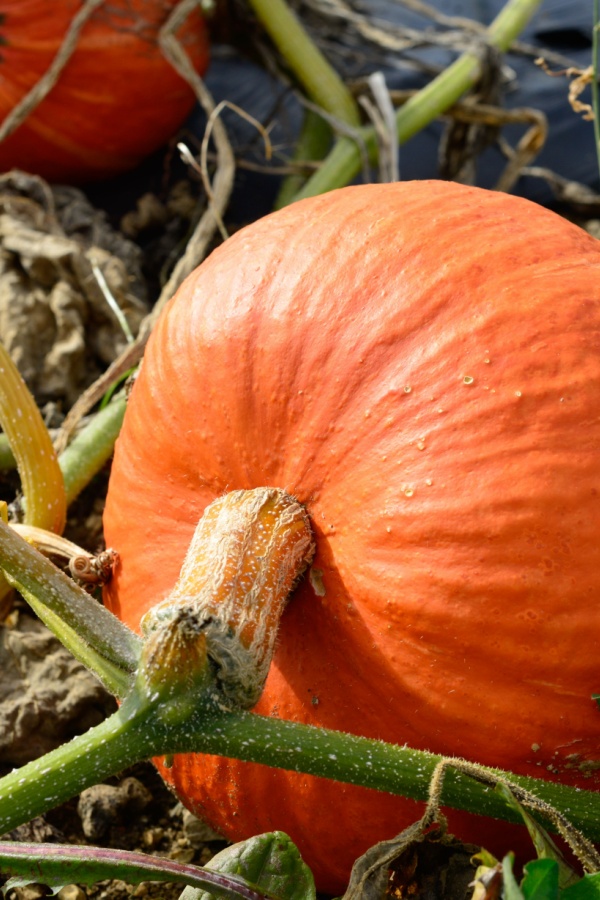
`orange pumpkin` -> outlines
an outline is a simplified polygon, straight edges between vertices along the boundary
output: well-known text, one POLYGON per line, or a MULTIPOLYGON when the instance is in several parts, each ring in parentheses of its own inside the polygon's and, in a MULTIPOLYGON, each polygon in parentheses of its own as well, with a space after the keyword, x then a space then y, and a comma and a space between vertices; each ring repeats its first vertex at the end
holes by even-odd
MULTIPOLYGON (((111 609, 134 628, 148 608, 164 598, 175 582, 195 525, 205 506, 225 491, 266 485, 282 488, 306 504, 317 545, 312 579, 305 577, 283 614, 278 647, 257 711, 453 755, 521 773, 593 788, 600 762, 600 713, 590 695, 600 687, 600 244, 580 229, 528 200, 434 181, 348 188, 294 204, 243 229, 218 249, 187 279, 158 322, 133 391, 115 454, 105 515, 106 541, 120 553, 121 565, 105 596, 111 609)), ((232 839, 279 827, 293 836, 324 890, 341 891, 355 855, 418 818, 419 806, 412 801, 289 772, 202 755, 185 755, 163 774, 187 805, 232 839)), ((450 829, 501 854, 515 841, 507 826, 457 812, 450 814, 450 829)))
MULTIPOLYGON (((129 170, 172 137, 194 105, 194 94, 163 55, 158 43, 158 33, 176 4, 175 0, 106 0, 83 26, 76 49, 49 95, 28 115, 23 124, 0 144, 0 171, 17 167, 55 181, 79 182, 111 176, 129 170)), ((81 9, 81 0, 0 0, 0 117, 2 121, 48 70, 76 13, 81 9)), ((204 72, 208 61, 208 40, 202 16, 196 10, 177 33, 198 72, 204 72)))

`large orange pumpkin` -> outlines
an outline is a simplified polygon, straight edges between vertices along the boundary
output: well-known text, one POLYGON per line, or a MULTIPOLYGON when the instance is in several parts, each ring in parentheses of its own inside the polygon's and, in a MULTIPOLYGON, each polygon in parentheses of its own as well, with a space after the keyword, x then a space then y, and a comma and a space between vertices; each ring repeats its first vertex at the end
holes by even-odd
MULTIPOLYGON (((172 137, 194 105, 194 93, 164 57, 158 43, 158 33, 176 4, 176 0, 106 0, 84 25, 76 48, 49 95, 29 114, 21 126, 0 144, 0 171, 15 167, 38 174, 52 181, 78 182, 111 176, 130 169, 172 137)), ((0 0, 0 121, 4 119, 48 70, 76 13, 82 8, 81 0, 0 0)), ((202 16, 195 10, 177 34, 198 71, 204 72, 208 59, 208 40, 202 16)))
MULTIPOLYGON (((266 485, 284 488, 307 506, 315 536, 317 578, 303 580, 284 613, 273 666, 257 711, 468 758, 489 765, 594 788, 600 759, 600 713, 591 696, 600 683, 600 243, 551 212, 511 196, 436 181, 348 188, 292 205, 237 232, 188 278, 165 311, 151 339, 116 449, 105 515, 106 541, 120 553, 121 565, 105 596, 111 610, 135 628, 146 609, 165 597, 176 580, 193 529, 205 506, 225 491, 266 485)), ((186 755, 164 773, 187 805, 233 839, 277 827, 290 833, 325 890, 340 891, 355 855, 418 818, 418 804, 364 789, 216 757, 186 755)), ((514 840, 501 824, 454 812, 449 826, 465 839, 481 840, 502 854, 514 840)))

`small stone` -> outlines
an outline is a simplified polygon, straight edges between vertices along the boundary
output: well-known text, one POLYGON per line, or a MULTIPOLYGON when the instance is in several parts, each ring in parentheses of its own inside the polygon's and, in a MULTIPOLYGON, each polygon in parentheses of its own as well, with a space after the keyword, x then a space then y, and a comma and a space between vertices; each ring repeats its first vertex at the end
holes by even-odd
POLYGON ((182 815, 182 826, 185 837, 191 846, 196 849, 206 842, 223 840, 222 836, 217 833, 208 825, 199 819, 186 809, 184 809, 182 815))
POLYGON ((66 839, 62 832, 46 821, 43 816, 38 816, 28 822, 18 826, 10 832, 5 835, 0 836, 0 839, 22 842, 35 843, 64 843, 66 839))
POLYGON ((37 884, 32 884, 21 887, 14 888, 14 892, 17 900, 40 900, 40 898, 47 896, 48 890, 45 885, 37 884))
POLYGON ((105 784, 97 785, 82 792, 79 799, 77 809, 85 836, 90 840, 96 841, 102 839, 123 813, 137 815, 145 809, 152 800, 152 795, 138 779, 130 777, 125 779, 117 787, 105 784))
POLYGON ((149 849, 154 848, 160 842, 164 835, 164 829, 159 827, 153 827, 144 830, 142 837, 144 845, 149 849))
POLYGON ((188 846, 187 848, 179 847, 174 847, 168 855, 168 858, 179 863, 184 865, 192 862, 194 858, 195 854, 194 848, 188 846))
POLYGON ((86 900, 87 896, 84 890, 77 885, 73 884, 63 886, 57 893, 58 900, 86 900))

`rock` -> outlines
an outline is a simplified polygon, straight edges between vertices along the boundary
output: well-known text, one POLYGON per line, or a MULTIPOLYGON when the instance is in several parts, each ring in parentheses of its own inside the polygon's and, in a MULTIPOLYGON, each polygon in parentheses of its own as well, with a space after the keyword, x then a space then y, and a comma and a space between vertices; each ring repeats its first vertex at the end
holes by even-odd
POLYGON ((0 627, 0 762, 8 767, 20 766, 38 757, 97 724, 116 708, 115 701, 100 683, 62 645, 40 621, 22 611, 17 617, 10 617, 11 625, 5 624, 0 627))
POLYGON ((152 795, 144 785, 137 779, 133 777, 128 777, 117 786, 103 784, 95 786, 83 791, 80 796, 77 809, 85 836, 92 841, 101 840, 108 832, 122 814, 137 815, 143 811, 152 801, 152 795))
POLYGON ((48 895, 48 891, 47 887, 41 884, 34 883, 21 887, 13 888, 16 900, 40 900, 48 895))
POLYGON ((72 884, 70 885, 66 885, 59 890, 56 895, 59 900, 87 900, 87 895, 83 889, 77 885, 72 884))
POLYGON ((59 400, 68 407, 125 346, 127 338, 111 304, 117 306, 134 335, 147 311, 146 289, 141 270, 141 251, 136 245, 110 226, 105 214, 95 209, 79 190, 69 187, 50 187, 39 178, 16 171, 0 176, 0 337, 38 401, 59 400))
POLYGON ((21 825, 5 835, 1 835, 0 839, 19 842, 34 843, 64 843, 66 839, 63 833, 51 824, 42 816, 38 816, 28 822, 21 825))
POLYGON ((206 842, 213 841, 222 841, 223 837, 216 832, 207 824, 193 815, 189 810, 183 808, 182 817, 182 825, 184 834, 191 847, 198 849, 206 842))

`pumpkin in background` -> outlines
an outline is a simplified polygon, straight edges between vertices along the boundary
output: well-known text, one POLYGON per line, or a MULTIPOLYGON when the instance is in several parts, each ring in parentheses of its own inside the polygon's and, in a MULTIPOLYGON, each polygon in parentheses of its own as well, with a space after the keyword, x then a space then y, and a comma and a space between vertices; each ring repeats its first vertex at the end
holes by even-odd
MULTIPOLYGON (((164 598, 173 586, 197 521, 206 505, 226 491, 267 485, 284 489, 306 504, 317 544, 312 578, 305 577, 284 612, 274 662, 256 711, 408 745, 588 788, 597 785, 600 760, 600 712, 591 696, 600 686, 600 243, 550 211, 511 196, 436 181, 347 188, 295 204, 236 233, 189 277, 166 309, 152 336, 116 448, 105 515, 106 542, 120 553, 121 565, 106 592, 108 607, 135 629, 146 610, 164 598)), ((293 836, 323 890, 342 891, 353 859, 375 841, 392 836, 419 816, 419 806, 412 801, 299 774, 207 756, 185 755, 162 773, 186 804, 231 839, 277 828, 293 836)), ((450 829, 501 854, 515 845, 518 828, 450 811, 450 829)))
MULTIPOLYGON (((145 157, 166 143, 186 118, 196 101, 192 90, 165 59, 158 44, 158 33, 176 4, 176 0, 107 0, 93 13, 80 34, 77 46, 48 96, 28 116, 21 126, 0 143, 0 171, 15 167, 38 174, 51 181, 79 182, 108 177, 132 169, 145 157)), ((0 0, 0 117, 2 121, 48 70, 75 16, 81 9, 81 0, 0 0)), ((203 18, 196 9, 176 34, 197 70, 203 73, 208 63, 208 40, 203 18)))

